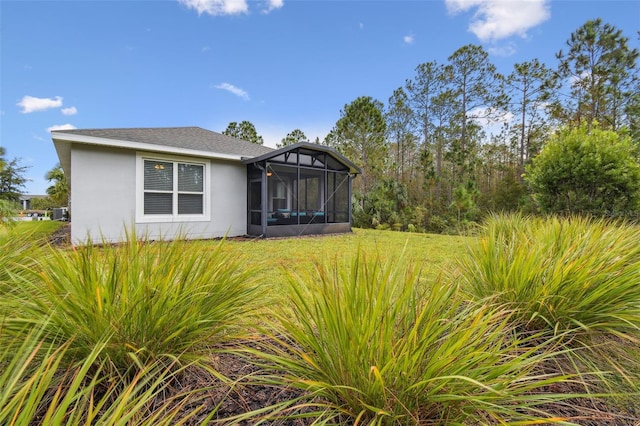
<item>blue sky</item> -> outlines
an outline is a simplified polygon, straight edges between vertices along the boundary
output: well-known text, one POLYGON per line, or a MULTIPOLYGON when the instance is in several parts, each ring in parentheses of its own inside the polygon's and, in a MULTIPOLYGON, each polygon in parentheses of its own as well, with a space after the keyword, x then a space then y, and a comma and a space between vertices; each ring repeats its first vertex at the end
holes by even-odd
POLYGON ((312 140, 324 137, 339 118, 342 107, 359 96, 371 96, 386 103, 393 91, 414 76, 415 66, 427 61, 445 62, 455 50, 467 44, 479 44, 491 53, 491 60, 504 75, 510 73, 514 64, 537 58, 549 66, 556 67, 555 53, 563 47, 573 31, 589 20, 598 17, 622 30, 632 47, 640 47, 640 2, 636 0, 615 1, 485 0, 424 0, 402 1, 364 0, 172 0, 138 1, 0 1, 0 145, 6 149, 8 158, 20 157, 22 165, 29 166, 27 194, 44 194, 49 184, 43 177, 58 161, 49 131, 56 128, 87 128, 197 126, 220 132, 232 121, 250 120, 270 147, 298 127, 312 140))

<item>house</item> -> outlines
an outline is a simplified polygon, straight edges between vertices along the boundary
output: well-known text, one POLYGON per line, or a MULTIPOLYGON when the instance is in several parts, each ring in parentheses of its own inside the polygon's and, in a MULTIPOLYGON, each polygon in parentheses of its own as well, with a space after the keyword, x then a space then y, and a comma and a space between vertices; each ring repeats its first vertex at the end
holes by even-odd
POLYGON ((308 143, 300 143, 279 149, 273 149, 196 127, 163 128, 85 129, 52 131, 52 138, 70 187, 71 241, 77 243, 91 240, 122 241, 126 230, 134 224, 137 233, 153 239, 170 239, 179 235, 196 239, 246 235, 266 237, 349 232, 351 228, 351 181, 361 170, 331 147, 308 143))
POLYGON ((20 209, 23 210, 30 210, 32 207, 32 200, 40 199, 44 199, 48 197, 47 195, 36 195, 24 194, 20 196, 19 197, 20 209))

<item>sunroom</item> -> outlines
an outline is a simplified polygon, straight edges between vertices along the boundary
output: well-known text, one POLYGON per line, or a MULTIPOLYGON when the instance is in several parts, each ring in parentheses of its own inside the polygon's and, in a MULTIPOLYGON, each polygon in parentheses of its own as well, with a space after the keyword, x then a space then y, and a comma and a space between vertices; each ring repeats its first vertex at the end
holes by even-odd
POLYGON ((258 157, 242 160, 247 165, 248 187, 248 219, 247 230, 249 235, 265 237, 277 237, 351 232, 351 201, 352 179, 362 171, 350 161, 332 148, 312 143, 303 142, 276 150, 258 157))

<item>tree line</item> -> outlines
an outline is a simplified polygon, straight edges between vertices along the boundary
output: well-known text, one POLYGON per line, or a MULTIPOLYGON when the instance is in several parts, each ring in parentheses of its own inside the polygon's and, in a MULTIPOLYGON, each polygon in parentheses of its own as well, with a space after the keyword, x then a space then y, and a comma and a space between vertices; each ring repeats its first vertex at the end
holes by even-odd
MULTIPOLYGON (((24 192, 26 184, 29 180, 26 176, 29 166, 23 165, 20 158, 15 157, 11 159, 6 158, 7 152, 5 148, 0 147, 0 221, 4 217, 8 217, 14 215, 13 210, 21 210, 20 197, 24 192)), ((69 188, 61 165, 57 164, 45 174, 45 178, 52 184, 46 189, 47 197, 41 198, 42 197, 30 199, 30 207, 34 210, 49 210, 58 207, 64 207, 68 205, 69 188)))
MULTIPOLYGON (((338 121, 322 143, 334 147, 361 167, 364 173, 354 182, 354 214, 356 226, 444 232, 459 229, 493 211, 580 213, 621 217, 638 217, 638 165, 640 141, 640 86, 637 65, 639 51, 629 47, 629 39, 616 28, 597 19, 588 21, 570 35, 565 49, 556 53, 557 64, 551 68, 537 59, 515 64, 509 75, 500 74, 482 46, 469 44, 458 49, 443 64, 433 61, 419 64, 411 77, 391 94, 386 104, 369 96, 361 96, 343 107, 338 121), (548 145, 554 154, 535 160, 548 145)), ((296 129, 282 140, 282 146, 299 141, 303 131, 296 129)))

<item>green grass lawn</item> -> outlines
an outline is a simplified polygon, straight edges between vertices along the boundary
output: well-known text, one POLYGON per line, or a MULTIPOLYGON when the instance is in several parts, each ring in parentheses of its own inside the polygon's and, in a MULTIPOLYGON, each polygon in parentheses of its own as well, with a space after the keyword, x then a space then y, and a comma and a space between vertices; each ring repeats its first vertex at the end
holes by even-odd
POLYGON ((14 231, 17 235, 32 238, 37 238, 41 236, 45 236, 53 233, 66 224, 65 222, 53 221, 25 221, 23 222, 18 222, 12 230, 13 233, 14 231))
POLYGON ((452 265, 454 259, 466 251, 466 247, 473 238, 469 237, 429 234, 407 233, 359 229, 354 229, 353 233, 347 234, 278 239, 230 240, 225 249, 234 252, 251 266, 258 266, 259 280, 265 284, 279 284, 284 282, 287 272, 299 272, 311 269, 315 265, 325 261, 332 262, 336 260, 348 259, 360 250, 371 258, 378 257, 383 261, 391 257, 397 257, 404 251, 403 257, 421 266, 425 278, 435 278, 443 269, 452 265))

